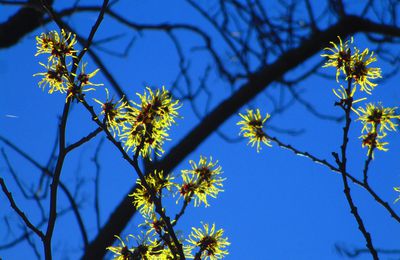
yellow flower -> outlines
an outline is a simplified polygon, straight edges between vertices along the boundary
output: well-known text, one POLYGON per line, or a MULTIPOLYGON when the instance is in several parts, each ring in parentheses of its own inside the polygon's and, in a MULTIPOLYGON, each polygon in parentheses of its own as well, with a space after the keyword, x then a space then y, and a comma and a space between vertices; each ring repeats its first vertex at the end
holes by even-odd
POLYGON ((43 77, 41 81, 37 84, 44 90, 49 85, 49 89, 48 93, 51 94, 55 91, 59 91, 61 93, 65 93, 67 92, 67 88, 66 86, 68 79, 66 75, 68 75, 68 73, 66 69, 61 63, 58 62, 46 65, 42 63, 38 63, 42 66, 46 68, 47 72, 39 73, 34 74, 33 76, 41 76, 43 77))
POLYGON ((271 115, 267 114, 263 119, 258 108, 254 114, 254 110, 247 110, 247 114, 245 115, 239 113, 243 120, 239 121, 236 125, 241 125, 241 130, 239 136, 241 133, 244 137, 249 138, 249 143, 253 148, 256 143, 257 151, 258 153, 261 149, 260 144, 261 142, 271 147, 270 141, 267 137, 263 129, 265 123, 271 115))
POLYGON ((383 133, 387 130, 390 131, 396 131, 397 124, 392 121, 394 119, 400 119, 400 115, 396 115, 396 111, 397 107, 389 108, 391 107, 383 107, 381 103, 378 103, 378 105, 371 103, 367 104, 365 109, 361 107, 358 108, 358 110, 361 114, 357 120, 361 121, 364 125, 362 131, 363 132, 376 132, 375 128, 376 129, 383 133))
POLYGON ((147 230, 146 234, 156 233, 158 234, 165 230, 165 223, 162 219, 158 218, 154 212, 150 212, 150 213, 142 216, 145 218, 145 222, 139 225, 139 227, 144 227, 149 230, 147 230))
MULTIPOLYGON (((367 154, 368 156, 371 150, 376 148, 376 149, 384 151, 388 151, 388 149, 384 147, 384 146, 388 144, 388 142, 381 142, 380 140, 384 138, 386 136, 386 132, 381 135, 379 135, 375 132, 370 132, 366 134, 359 137, 362 139, 362 147, 368 147, 368 151, 367 154)), ((373 152, 372 155, 373 157, 373 152)))
POLYGON ((148 94, 146 91, 143 95, 137 94, 140 98, 141 102, 140 104, 132 102, 133 105, 127 114, 125 123, 122 129, 123 133, 119 136, 124 142, 125 147, 129 150, 129 149, 133 148, 134 153, 141 145, 140 155, 143 157, 148 157, 153 150, 159 156, 164 152, 162 146, 165 140, 168 140, 168 136, 167 132, 170 128, 171 124, 175 122, 175 118, 178 116, 177 109, 179 108, 178 101, 173 101, 170 96, 169 92, 164 89, 153 92, 151 89, 147 88, 148 94))
POLYGON ((224 249, 230 245, 227 238, 223 238, 223 229, 219 229, 218 231, 215 231, 215 224, 212 225, 211 230, 208 224, 202 224, 204 229, 198 228, 192 228, 192 232, 186 240, 189 244, 184 246, 184 251, 188 258, 193 258, 193 249, 198 248, 198 252, 195 253, 195 257, 200 257, 197 259, 209 259, 214 260, 223 258, 228 254, 228 250, 224 249))
POLYGON ((320 56, 325 57, 328 59, 324 65, 322 66, 325 67, 335 67, 336 69, 336 81, 339 82, 338 79, 339 76, 341 71, 347 76, 346 67, 348 68, 351 62, 352 57, 351 55, 351 51, 349 45, 353 43, 353 38, 351 37, 350 41, 348 40, 343 43, 341 38, 338 35, 339 42, 339 46, 333 42, 329 43, 334 47, 332 48, 325 48, 323 49, 331 52, 331 54, 323 54, 320 56))
POLYGON ((76 85, 78 84, 70 84, 68 81, 67 84, 67 95, 66 100, 70 99, 73 101, 75 98, 78 102, 79 100, 79 96, 84 95, 85 95, 84 92, 92 91, 96 89, 92 88, 83 88, 85 87, 80 85, 82 84, 76 85))
POLYGON ((373 89, 377 84, 370 81, 370 79, 374 79, 381 78, 381 68, 368 68, 368 64, 369 65, 377 60, 377 58, 373 56, 373 52, 372 51, 368 58, 369 50, 365 49, 361 54, 357 48, 355 53, 352 58, 352 63, 351 76, 355 81, 355 83, 360 85, 361 89, 360 90, 370 94, 373 89))
POLYGON ((141 100, 141 104, 136 104, 143 112, 148 110, 150 114, 154 115, 159 124, 163 126, 168 127, 175 123, 175 118, 179 116, 177 111, 181 106, 178 100, 172 100, 171 95, 163 86, 161 90, 157 89, 154 93, 149 87, 146 88, 148 92, 144 92, 143 95, 138 94, 141 100))
POLYGON ((113 260, 126 260, 133 256, 133 249, 129 249, 124 242, 120 237, 115 235, 116 238, 120 241, 121 245, 119 246, 113 246, 107 247, 107 250, 109 250, 115 254, 113 260))
MULTIPOLYGON (((137 181, 138 186, 136 190, 128 196, 133 197, 133 203, 136 208, 140 211, 142 215, 151 215, 154 211, 154 205, 153 201, 151 197, 151 191, 147 190, 144 184, 143 184, 139 178, 137 181)), ((161 196, 163 188, 170 191, 175 184, 171 181, 175 178, 170 175, 164 175, 163 171, 159 171, 155 170, 155 171, 145 177, 147 183, 156 196, 161 196)))
POLYGON ((105 89, 106 93, 106 100, 104 103, 94 98, 94 101, 101 105, 102 109, 101 114, 103 114, 104 115, 106 120, 106 124, 110 131, 112 131, 115 138, 116 132, 119 136, 120 134, 120 128, 123 124, 126 119, 126 113, 129 109, 129 106, 127 102, 122 98, 118 101, 114 102, 113 98, 111 99, 110 100, 108 88, 105 89))
POLYGON ((223 191, 223 186, 222 182, 226 179, 219 176, 222 172, 221 166, 217 166, 218 161, 213 162, 211 157, 209 161, 206 157, 201 156, 198 164, 191 160, 190 162, 192 169, 190 170, 182 170, 182 175, 183 183, 179 190, 181 198, 182 197, 189 202, 194 196, 194 206, 199 206, 203 202, 207 208, 209 205, 207 200, 208 196, 215 198, 219 192, 223 191))
POLYGON ((87 63, 82 63, 81 70, 80 74, 78 75, 77 80, 79 81, 78 84, 80 84, 82 86, 88 85, 97 86, 101 86, 104 84, 97 84, 90 82, 90 79, 96 75, 99 70, 100 69, 97 69, 90 73, 89 74, 85 73, 85 68, 86 70, 87 63))
POLYGON ((153 120, 143 121, 136 120, 141 117, 140 111, 136 116, 132 113, 128 111, 125 123, 122 128, 122 132, 120 137, 124 142, 124 144, 127 150, 132 148, 134 153, 141 145, 140 155, 143 157, 148 157, 153 150, 156 155, 160 156, 164 151, 162 147, 165 140, 169 140, 168 135, 165 128, 158 125, 156 121, 153 120))
POLYGON ((43 33, 39 36, 36 37, 37 45, 37 52, 35 56, 46 53, 50 54, 49 61, 53 60, 54 58, 58 58, 68 56, 75 56, 77 51, 73 48, 76 43, 76 35, 72 35, 71 32, 67 33, 63 30, 61 30, 61 35, 59 35, 57 31, 51 31, 47 33, 43 33))
POLYGON ((111 251, 115 254, 114 260, 119 260, 142 259, 167 259, 159 257, 160 253, 159 243, 157 240, 153 240, 148 236, 143 234, 138 236, 128 235, 136 241, 137 245, 132 247, 133 248, 128 248, 124 242, 120 237, 116 236, 121 242, 121 246, 111 247, 106 248, 111 251))

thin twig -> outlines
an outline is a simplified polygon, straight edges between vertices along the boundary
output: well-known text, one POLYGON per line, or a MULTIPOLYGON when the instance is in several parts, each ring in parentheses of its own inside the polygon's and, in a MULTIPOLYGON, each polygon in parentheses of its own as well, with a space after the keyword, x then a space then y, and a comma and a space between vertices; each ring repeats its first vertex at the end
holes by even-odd
POLYGON ((4 193, 9 201, 11 206, 14 210, 21 218, 29 229, 30 229, 36 234, 43 240, 45 239, 45 235, 34 225, 32 224, 25 214, 16 204, 12 196, 11 191, 10 193, 5 183, 3 178, 0 177, 0 184, 4 193))

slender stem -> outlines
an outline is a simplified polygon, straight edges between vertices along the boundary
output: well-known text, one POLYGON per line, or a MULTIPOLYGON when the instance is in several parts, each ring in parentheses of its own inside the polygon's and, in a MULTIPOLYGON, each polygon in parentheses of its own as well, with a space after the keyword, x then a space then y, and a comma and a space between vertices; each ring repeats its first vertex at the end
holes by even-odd
POLYGON ((44 242, 45 258, 48 259, 52 259, 51 245, 52 237, 54 229, 57 216, 57 194, 60 181, 60 177, 64 161, 67 154, 65 136, 66 132, 66 128, 71 99, 67 99, 67 102, 65 103, 61 120, 59 127, 60 138, 59 141, 59 154, 55 170, 53 175, 53 179, 50 187, 51 191, 50 197, 50 201, 49 218, 44 242))
POLYGON ((1 186, 4 193, 9 201, 11 206, 14 210, 21 218, 24 222, 27 227, 35 233, 43 240, 44 238, 44 234, 34 225, 30 222, 28 218, 25 214, 16 204, 12 196, 11 191, 10 193, 5 183, 3 178, 0 178, 0 186, 1 186))
MULTIPOLYGON (((368 181, 368 175, 369 165, 373 158, 373 153, 376 147, 375 143, 373 141, 372 144, 368 151, 368 156, 365 162, 363 172, 363 181, 366 186, 369 186, 368 181)), ((378 132, 377 131, 378 124, 374 124, 374 133, 378 132)))
POLYGON ((343 129, 343 138, 341 148, 341 159, 339 159, 339 155, 335 153, 334 154, 337 163, 342 174, 341 173, 344 189, 344 193, 350 207, 352 213, 358 224, 359 229, 363 235, 366 241, 366 245, 374 259, 375 260, 379 259, 378 254, 373 245, 372 240, 370 233, 366 230, 365 226, 356 206, 352 198, 350 189, 347 178, 347 154, 348 134, 350 129, 351 119, 350 114, 353 100, 351 96, 351 79, 348 79, 348 85, 346 89, 347 97, 348 97, 345 101, 341 106, 345 112, 345 125, 343 129))
MULTIPOLYGON (((267 134, 265 134, 266 138, 274 142, 279 146, 282 148, 289 150, 293 152, 297 155, 305 157, 313 161, 314 162, 325 166, 334 172, 341 173, 341 170, 336 167, 330 163, 325 159, 321 159, 313 155, 308 152, 303 152, 289 144, 285 144, 275 137, 270 136, 267 134)), ((363 183, 349 173, 346 173, 346 176, 356 184, 363 186, 363 183)))
POLYGON ((86 136, 83 137, 79 140, 74 143, 69 145, 66 147, 66 151, 69 152, 74 149, 85 143, 89 141, 93 138, 97 136, 103 130, 99 127, 97 128, 86 136))
MULTIPOLYGON (((83 220, 78 208, 78 206, 72 194, 65 184, 64 183, 60 181, 59 184, 61 189, 65 194, 65 195, 70 203, 74 214, 75 214, 82 237, 85 248, 87 247, 89 243, 87 234, 83 220)), ((53 178, 54 174, 46 167, 40 164, 29 155, 23 151, 18 147, 14 144, 5 138, 1 136, 0 135, 0 140, 2 141, 12 149, 44 173, 49 177, 53 178)))
MULTIPOLYGON (((278 138, 269 136, 270 135, 265 134, 266 137, 280 146, 280 147, 291 151, 297 155, 305 157, 317 163, 325 166, 332 171, 341 174, 341 170, 331 164, 324 159, 321 159, 307 152, 303 152, 296 148, 291 145, 281 142, 278 138)), ((364 183, 363 181, 359 180, 352 175, 346 171, 346 177, 356 184, 363 188, 381 205, 387 210, 393 219, 400 223, 400 216, 392 209, 390 205, 386 202, 370 187, 368 183, 364 183)))

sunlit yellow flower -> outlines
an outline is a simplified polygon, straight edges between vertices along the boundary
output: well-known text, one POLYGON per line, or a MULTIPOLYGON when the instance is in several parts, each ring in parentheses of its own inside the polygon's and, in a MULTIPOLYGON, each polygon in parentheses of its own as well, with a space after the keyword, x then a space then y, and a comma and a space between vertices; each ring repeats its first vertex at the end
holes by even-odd
POLYGON ((49 61, 55 59, 53 58, 58 58, 68 56, 75 56, 77 51, 73 48, 76 43, 76 35, 72 35, 70 32, 68 33, 61 29, 61 35, 59 35, 57 31, 51 31, 47 33, 43 33, 39 36, 36 37, 37 45, 37 51, 36 56, 40 54, 46 54, 44 53, 50 54, 49 61))
POLYGON ((357 120, 361 121, 363 123, 363 127, 362 132, 375 132, 375 128, 384 134, 385 130, 392 131, 396 131, 397 124, 391 121, 395 119, 400 119, 400 115, 397 115, 396 112, 397 107, 389 108, 391 107, 383 107, 381 103, 378 103, 378 106, 372 103, 366 104, 365 110, 363 107, 359 107, 358 110, 361 114, 357 120))
POLYGON ((202 224, 204 229, 198 228, 192 228, 192 232, 186 240, 189 244, 184 246, 185 255, 189 258, 200 257, 197 259, 209 259, 214 260, 223 258, 228 254, 228 250, 224 248, 230 245, 227 238, 223 238, 223 229, 219 229, 218 231, 215 231, 215 224, 212 225, 211 230, 208 224, 202 224), (193 252, 194 248, 198 248, 198 252, 193 252))
POLYGON ((59 91, 61 93, 65 93, 67 92, 67 88, 66 86, 68 79, 67 77, 68 73, 65 68, 61 63, 54 63, 46 65, 42 63, 40 63, 40 65, 46 68, 47 72, 39 73, 34 74, 33 76, 41 76, 43 77, 41 81, 37 84, 44 90, 48 85, 49 88, 48 93, 51 94, 55 91, 59 91))
POLYGON ((352 62, 352 74, 351 76, 360 87, 360 91, 365 91, 366 93, 371 94, 371 92, 377 84, 370 81, 370 79, 374 79, 381 78, 381 68, 370 68, 368 67, 371 63, 376 61, 377 59, 372 51, 368 58, 369 50, 365 49, 361 54, 356 48, 356 53, 352 56, 353 61, 352 62))
POLYGON ((271 115, 267 114, 263 119, 258 108, 254 114, 254 110, 247 110, 247 114, 245 115, 239 113, 243 120, 239 121, 236 125, 241 125, 241 130, 239 136, 241 133, 244 137, 249 138, 249 142, 252 146, 256 145, 258 153, 261 149, 260 144, 261 142, 271 147, 270 141, 267 137, 263 129, 265 123, 271 115))
MULTIPOLYGON (((362 139, 362 147, 368 147, 368 150, 367 155, 369 155, 371 151, 373 152, 373 149, 377 149, 383 151, 388 151, 388 149, 384 147, 389 143, 380 141, 386 136, 386 132, 381 135, 375 132, 370 132, 366 134, 359 137, 362 139)), ((372 158, 374 155, 372 152, 372 158)))
POLYGON ((328 59, 324 65, 322 66, 325 67, 335 67, 336 69, 336 78, 337 82, 341 71, 347 76, 346 66, 348 68, 350 65, 352 57, 351 54, 350 46, 353 42, 353 38, 351 37, 350 41, 348 40, 343 43, 341 38, 338 36, 339 43, 339 47, 335 42, 330 42, 330 44, 334 47, 332 48, 327 48, 323 49, 332 52, 329 54, 323 54, 320 56, 325 57, 328 59))
POLYGON ((147 234, 154 233, 158 234, 164 231, 165 227, 165 223, 162 219, 158 218, 156 214, 153 212, 151 212, 147 215, 143 215, 145 222, 139 225, 139 227, 143 227, 147 229, 146 235, 147 234))
POLYGON ((148 90, 142 95, 138 94, 141 100, 141 104, 135 104, 143 111, 148 111, 149 114, 153 115, 160 125, 169 127, 175 122, 175 118, 179 116, 177 111, 181 106, 178 100, 172 100, 171 94, 167 90, 166 91, 164 85, 161 90, 157 89, 154 93, 149 87, 145 88, 148 90))
POLYGON ((110 131, 113 132, 115 138, 115 136, 116 132, 119 136, 121 134, 120 129, 126 119, 126 114, 129 109, 129 106, 127 102, 122 98, 118 101, 114 101, 112 97, 110 100, 108 88, 105 89, 106 93, 106 100, 104 103, 94 98, 94 101, 101 105, 102 109, 101 113, 105 116, 106 120, 106 124, 110 131))
POLYGON ((115 236, 120 242, 121 243, 120 246, 113 246, 107 247, 107 250, 109 250, 115 254, 113 260, 127 260, 132 258, 133 256, 133 249, 129 249, 124 242, 120 237, 115 235, 115 236))
POLYGON ((156 155, 160 156, 164 151, 162 147, 165 140, 169 140, 168 135, 165 128, 159 126, 156 121, 151 120, 145 121, 138 121, 137 118, 140 118, 140 114, 136 117, 132 116, 132 113, 127 113, 126 121, 124 123, 120 137, 124 142, 124 144, 127 150, 132 149, 134 153, 141 146, 140 155, 143 157, 148 157, 153 150, 156 155))
POLYGON ((67 86, 67 95, 66 100, 71 99, 72 101, 76 99, 78 102, 80 98, 80 96, 85 96, 84 92, 87 92, 95 90, 94 88, 85 88, 79 84, 80 85, 74 84, 70 84, 68 81, 67 86))
POLYGON ((159 244, 157 240, 152 240, 151 237, 142 234, 137 236, 128 235, 135 240, 137 245, 130 248, 125 244, 123 240, 116 236, 121 242, 121 246, 111 247, 106 248, 111 251, 115 254, 114 260, 120 260, 143 259, 167 259, 165 258, 159 258, 160 252, 159 244))
MULTIPOLYGON (((133 203, 136 208, 140 211, 142 215, 151 215, 154 211, 154 204, 151 195, 151 191, 149 191, 141 181, 139 178, 137 181, 138 186, 135 191, 128 196, 133 197, 133 203)), ((174 184, 172 181, 175 178, 170 175, 164 175, 163 171, 159 171, 155 170, 155 171, 145 177, 147 183, 155 196, 162 196, 162 190, 165 189, 169 191, 173 188, 174 184)))
POLYGON ((92 72, 88 74, 85 71, 87 64, 88 63, 82 63, 81 70, 80 74, 78 75, 77 80, 79 81, 78 85, 79 84, 82 86, 88 85, 95 86, 101 86, 104 84, 97 84, 90 82, 90 79, 96 75, 99 70, 100 69, 97 69, 92 72))
POLYGON ((222 172, 222 167, 217 165, 218 161, 213 162, 211 157, 209 161, 206 157, 201 156, 198 164, 191 160, 190 162, 192 169, 188 170, 182 170, 182 175, 183 183, 179 190, 180 196, 184 198, 188 202, 194 197, 194 206, 199 206, 203 202, 207 208, 209 205, 207 200, 208 196, 215 198, 219 192, 223 191, 222 187, 224 187, 222 183, 225 179, 219 176, 222 172))
POLYGON ((147 158, 153 150, 159 157, 163 152, 162 146, 165 140, 168 140, 168 136, 167 132, 177 116, 177 109, 179 108, 178 101, 173 101, 170 96, 169 92, 164 89, 153 92, 151 89, 147 88, 148 93, 146 92, 142 95, 138 94, 141 102, 140 104, 132 102, 132 106, 126 117, 125 123, 122 129, 122 133, 120 137, 122 139, 127 150, 131 149, 135 152, 141 146, 140 155, 147 158))

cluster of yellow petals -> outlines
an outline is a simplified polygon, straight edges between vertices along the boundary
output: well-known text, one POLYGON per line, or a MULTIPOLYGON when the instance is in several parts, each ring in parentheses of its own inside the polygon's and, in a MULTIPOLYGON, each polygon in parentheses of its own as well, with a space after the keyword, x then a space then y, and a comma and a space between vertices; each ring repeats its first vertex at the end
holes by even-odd
POLYGON ((177 109, 181 107, 178 100, 173 100, 169 92, 163 87, 161 90, 157 89, 154 93, 149 87, 143 95, 138 94, 141 102, 139 103, 132 102, 128 112, 126 114, 120 137, 122 139, 127 150, 133 149, 134 153, 140 146, 140 154, 143 157, 148 157, 153 150, 159 157, 164 151, 162 147, 165 140, 168 140, 168 135, 167 131, 175 121, 175 118, 178 117, 177 109))
POLYGON ((119 236, 115 236, 119 241, 121 245, 108 247, 106 248, 115 254, 113 260, 143 259, 153 259, 162 260, 173 259, 167 256, 173 256, 169 253, 163 251, 165 251, 160 245, 159 241, 147 235, 137 236, 129 235, 126 240, 128 244, 129 238, 133 238, 137 244, 134 246, 128 246, 119 236))
POLYGON ((263 143, 268 146, 272 146, 270 141, 266 135, 264 131, 264 125, 270 117, 269 113, 263 118, 261 115, 259 108, 255 112, 252 110, 247 110, 247 114, 243 114, 239 113, 240 117, 243 119, 236 124, 241 126, 241 129, 239 135, 244 135, 242 136, 249 139, 249 143, 253 148, 256 144, 257 152, 261 150, 260 144, 263 143))
POLYGON ((365 108, 361 107, 358 108, 359 116, 357 120, 362 122, 363 125, 361 138, 363 147, 368 147, 370 151, 376 148, 377 150, 387 151, 388 149, 384 147, 389 143, 380 141, 387 135, 387 131, 396 131, 397 124, 392 121, 395 119, 400 119, 400 115, 396 114, 396 107, 391 108, 389 107, 385 107, 380 103, 376 104, 368 103, 365 108))
POLYGON ((94 90, 94 88, 83 88, 86 86, 99 86, 103 84, 95 84, 89 80, 96 75, 99 69, 97 69, 90 73, 86 73, 85 71, 87 64, 83 62, 78 76, 70 71, 71 64, 76 61, 75 59, 78 51, 75 49, 76 39, 76 35, 69 32, 68 33, 61 29, 61 35, 56 31, 51 31, 47 33, 43 33, 39 36, 36 37, 37 49, 36 56, 43 54, 48 54, 49 56, 46 64, 40 62, 40 65, 44 67, 47 71, 34 74, 34 76, 41 76, 42 78, 38 85, 44 90, 47 86, 49 88, 48 93, 51 94, 55 92, 67 93, 66 100, 70 99, 74 99, 88 91, 94 90), (68 57, 74 59, 70 62, 66 61, 68 57))
POLYGON ((209 224, 201 224, 204 226, 201 228, 192 228, 192 231, 187 240, 188 244, 184 246, 185 254, 188 258, 204 259, 204 260, 208 259, 212 260, 221 259, 228 255, 228 252, 225 248, 230 245, 227 238, 223 238, 223 229, 216 230, 214 223, 210 228, 209 224), (196 247, 200 251, 193 252, 196 247), (194 252, 196 254, 193 256, 194 252))
POLYGON ((332 67, 336 68, 336 79, 339 83, 339 76, 342 72, 348 80, 353 79, 355 84, 360 85, 360 90, 370 94, 371 92, 377 84, 371 81, 382 77, 380 68, 373 67, 369 67, 369 65, 377 60, 376 56, 367 49, 361 52, 355 46, 352 53, 351 44, 353 44, 353 38, 344 42, 338 35, 339 45, 333 42, 329 42, 333 47, 323 49, 329 52, 321 55, 327 59, 323 67, 332 67))
POLYGON ((185 201, 189 201, 194 198, 194 206, 200 206, 203 202, 206 207, 209 206, 208 197, 216 198, 219 192, 222 192, 223 182, 226 179, 219 176, 222 174, 222 167, 218 165, 218 161, 213 162, 211 157, 209 160, 205 157, 201 156, 198 165, 192 159, 190 162, 192 169, 188 170, 182 170, 182 184, 179 190, 180 197, 183 197, 185 201))
POLYGON ((170 175, 164 175, 163 171, 159 171, 155 170, 155 171, 147 175, 145 178, 147 184, 151 190, 148 190, 145 184, 139 179, 137 181, 138 186, 135 191, 128 196, 133 197, 133 203, 136 208, 140 211, 142 215, 151 215, 154 211, 154 204, 153 199, 151 196, 151 192, 153 192, 155 196, 162 196, 162 190, 165 189, 169 191, 172 189, 175 184, 171 181, 175 178, 170 175))

